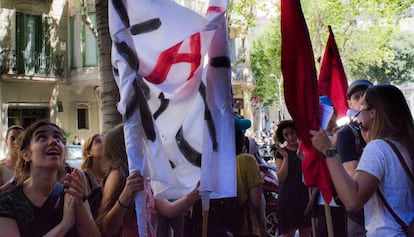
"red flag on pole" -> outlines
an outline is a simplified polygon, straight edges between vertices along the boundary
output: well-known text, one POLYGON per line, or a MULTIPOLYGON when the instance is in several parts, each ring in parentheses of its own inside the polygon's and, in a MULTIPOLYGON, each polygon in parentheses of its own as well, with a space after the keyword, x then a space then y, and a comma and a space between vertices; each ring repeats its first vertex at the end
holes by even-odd
POLYGON ((345 116, 348 108, 347 103, 347 99, 346 94, 348 86, 346 75, 343 67, 339 53, 331 27, 332 26, 328 26, 329 30, 329 37, 326 46, 321 66, 321 68, 318 80, 319 91, 319 95, 324 95, 328 96, 331 100, 338 114, 338 118, 345 116))
POLYGON ((330 176, 324 159, 320 153, 314 148, 310 140, 311 136, 309 133, 310 129, 319 130, 321 121, 320 117, 318 93, 316 71, 313 52, 311 43, 306 23, 301 9, 300 0, 281 0, 281 25, 282 47, 282 60, 281 62, 284 81, 284 93, 286 104, 290 114, 295 122, 298 135, 301 140, 301 148, 305 153, 305 158, 302 164, 302 169, 306 185, 312 187, 320 189, 324 198, 328 203, 332 197, 330 186, 330 176))

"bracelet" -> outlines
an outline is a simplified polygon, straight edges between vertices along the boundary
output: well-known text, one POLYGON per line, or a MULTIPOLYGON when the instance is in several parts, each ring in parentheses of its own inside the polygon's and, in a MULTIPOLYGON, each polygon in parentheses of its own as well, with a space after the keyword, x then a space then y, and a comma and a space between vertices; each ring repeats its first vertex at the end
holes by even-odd
POLYGON ((117 201, 118 203, 122 208, 127 209, 130 207, 128 206, 127 206, 121 203, 121 201, 119 199, 119 197, 117 201))

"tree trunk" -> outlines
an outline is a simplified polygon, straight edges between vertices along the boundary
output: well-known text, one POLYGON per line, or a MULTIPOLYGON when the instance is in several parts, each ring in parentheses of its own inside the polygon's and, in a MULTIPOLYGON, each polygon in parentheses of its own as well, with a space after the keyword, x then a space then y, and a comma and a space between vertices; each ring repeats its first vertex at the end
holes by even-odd
POLYGON ((101 84, 101 117, 102 115, 101 124, 101 132, 104 133, 115 125, 122 122, 122 118, 115 105, 119 102, 119 92, 112 73, 111 54, 111 49, 112 43, 109 32, 108 17, 108 0, 95 0, 98 39, 99 57, 99 61, 101 84))

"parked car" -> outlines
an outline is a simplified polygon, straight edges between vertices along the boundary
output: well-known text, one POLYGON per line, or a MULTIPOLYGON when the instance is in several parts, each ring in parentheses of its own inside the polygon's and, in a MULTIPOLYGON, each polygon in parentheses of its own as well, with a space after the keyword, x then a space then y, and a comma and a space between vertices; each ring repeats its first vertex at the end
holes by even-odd
POLYGON ((78 145, 69 145, 68 148, 68 154, 66 162, 71 166, 71 167, 80 169, 82 161, 82 146, 78 145))

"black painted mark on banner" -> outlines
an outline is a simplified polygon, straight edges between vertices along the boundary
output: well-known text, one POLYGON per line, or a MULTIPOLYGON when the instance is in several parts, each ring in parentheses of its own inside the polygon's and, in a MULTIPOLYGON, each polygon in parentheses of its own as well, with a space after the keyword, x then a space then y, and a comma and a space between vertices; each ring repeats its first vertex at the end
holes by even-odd
POLYGON ((201 153, 198 152, 185 140, 182 127, 181 126, 175 137, 176 138, 176 142, 179 149, 186 159, 188 161, 193 165, 199 167, 201 167, 201 153))
POLYGON ((161 25, 161 22, 159 18, 156 18, 131 26, 130 31, 132 35, 135 35, 147 33, 157 30, 161 25))

